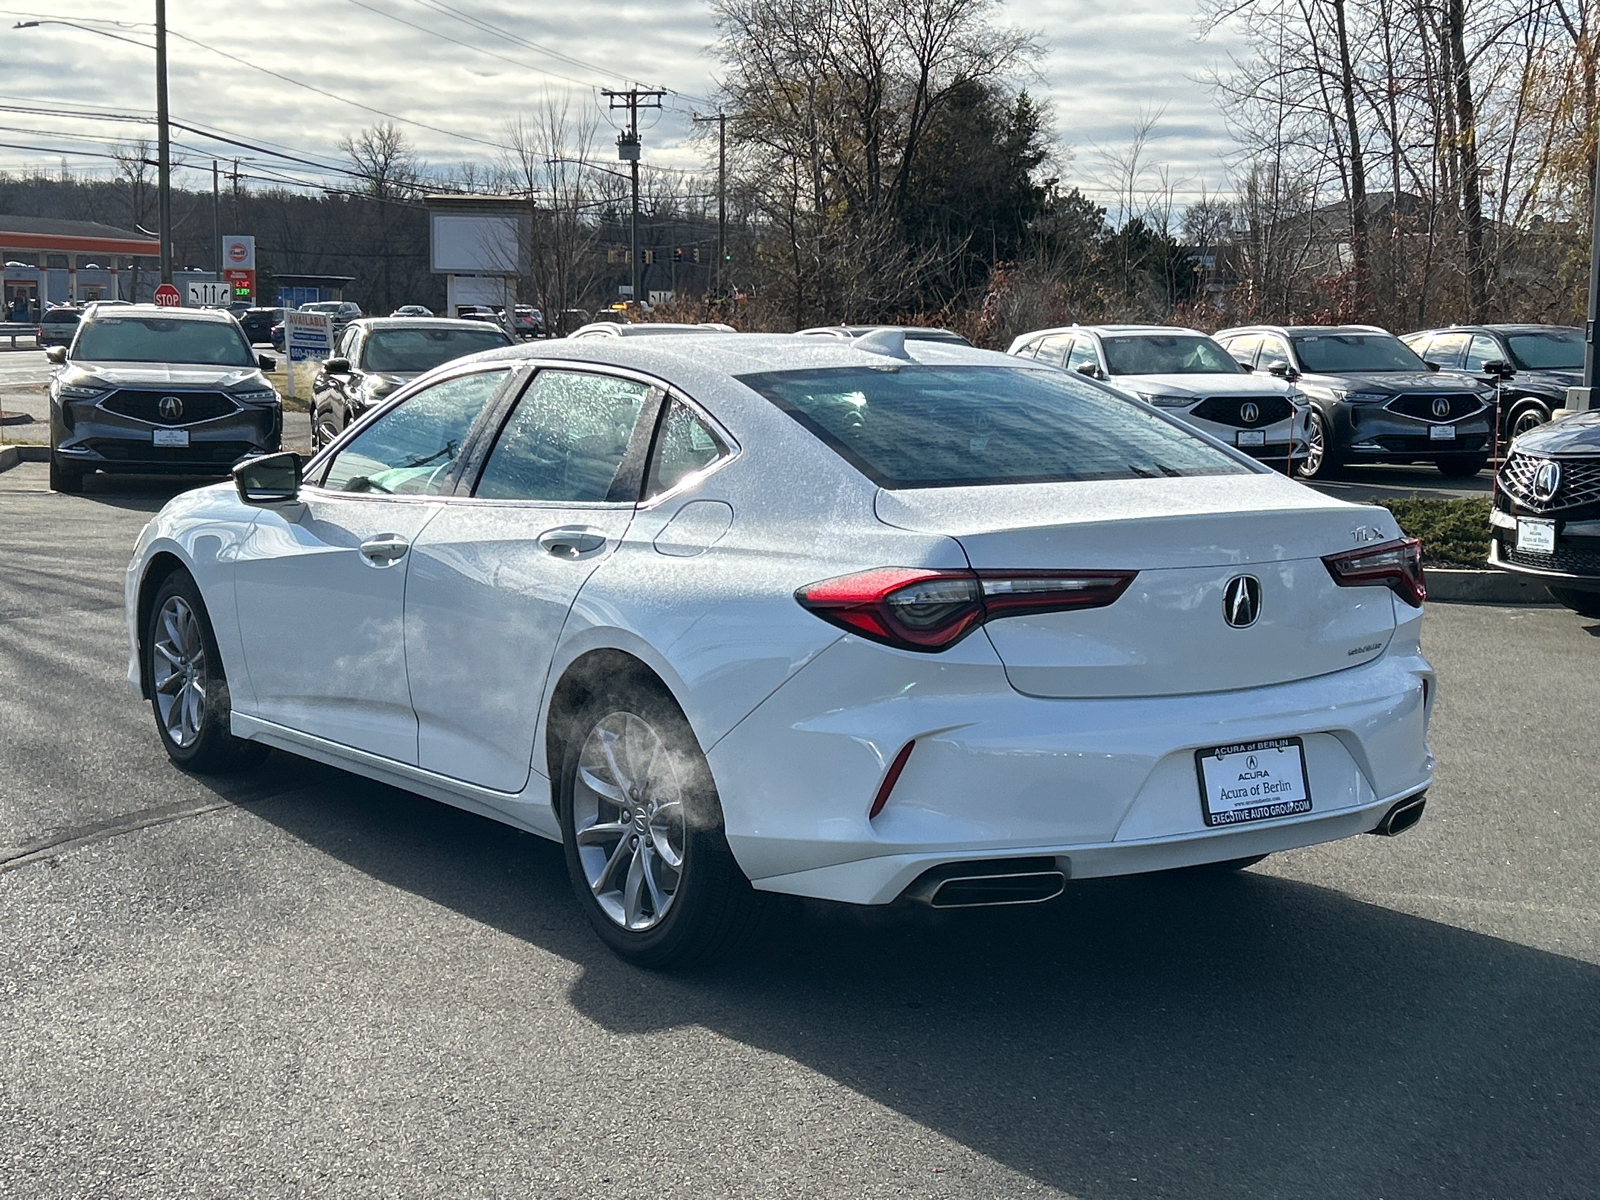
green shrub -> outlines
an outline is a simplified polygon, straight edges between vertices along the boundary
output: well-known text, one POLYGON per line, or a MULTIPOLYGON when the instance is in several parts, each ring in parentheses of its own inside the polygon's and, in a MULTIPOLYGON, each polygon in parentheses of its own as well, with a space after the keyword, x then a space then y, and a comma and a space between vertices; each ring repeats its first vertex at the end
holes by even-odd
POLYGON ((1483 567, 1488 556, 1490 535, 1489 515, 1491 504, 1489 498, 1427 498, 1414 495, 1406 498, 1375 501, 1390 511, 1405 535, 1421 539, 1425 564, 1464 567, 1483 567))

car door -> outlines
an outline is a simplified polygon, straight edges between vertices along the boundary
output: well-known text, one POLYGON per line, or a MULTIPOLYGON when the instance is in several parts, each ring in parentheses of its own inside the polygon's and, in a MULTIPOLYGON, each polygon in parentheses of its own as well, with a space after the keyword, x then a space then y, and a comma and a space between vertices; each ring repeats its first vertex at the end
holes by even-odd
POLYGON ((556 642, 578 591, 600 563, 615 552, 635 513, 644 463, 663 391, 645 379, 586 367, 545 367, 535 372, 498 431, 469 499, 451 503, 423 530, 413 545, 405 596, 405 650, 411 700, 418 722, 418 765, 451 778, 504 793, 519 793, 528 782, 539 707, 556 642))
POLYGON ((416 763, 416 718, 411 705, 404 660, 403 607, 411 547, 455 489, 465 457, 511 368, 463 371, 406 397, 340 446, 302 490, 297 503, 263 509, 245 541, 236 565, 237 607, 247 669, 259 717, 297 731, 404 763, 416 763))

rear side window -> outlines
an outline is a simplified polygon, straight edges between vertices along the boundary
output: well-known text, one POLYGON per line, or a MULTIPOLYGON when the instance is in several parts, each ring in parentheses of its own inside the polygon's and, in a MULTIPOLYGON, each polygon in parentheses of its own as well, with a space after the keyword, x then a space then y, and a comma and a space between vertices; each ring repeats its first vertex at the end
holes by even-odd
POLYGON ((1072 375, 1023 366, 911 366, 840 367, 744 375, 740 380, 784 411, 879 486, 891 489, 1251 473, 1249 468, 1170 421, 1072 375))
POLYGON ((630 471, 625 469, 636 428, 652 388, 637 381, 589 373, 545 369, 536 374, 504 426, 483 469, 474 494, 478 498, 580 503, 637 500, 640 452, 630 471))
POLYGON ((674 399, 665 413, 650 467, 646 492, 647 500, 668 491, 692 473, 705 469, 727 452, 727 448, 718 437, 683 404, 674 399))

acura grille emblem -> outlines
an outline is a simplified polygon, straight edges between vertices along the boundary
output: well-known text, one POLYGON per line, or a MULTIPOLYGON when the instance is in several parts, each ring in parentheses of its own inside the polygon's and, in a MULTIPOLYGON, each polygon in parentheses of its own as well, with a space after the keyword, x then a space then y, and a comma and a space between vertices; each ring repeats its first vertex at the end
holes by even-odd
POLYGON ((1431 406, 1431 410, 1434 417, 1442 419, 1449 416, 1451 407, 1450 402, 1446 397, 1435 397, 1432 402, 1431 406))
POLYGON ((161 397, 158 403, 158 412, 164 420, 173 421, 179 419, 182 415, 184 406, 182 400, 176 396, 169 395, 161 397))
POLYGON ((1536 470, 1532 483, 1532 492, 1535 500, 1541 503, 1547 503, 1554 499, 1560 487, 1561 475, 1560 463, 1553 461, 1543 461, 1536 470))
POLYGON ((1258 579, 1249 575, 1238 575, 1229 580, 1223 591, 1223 612, 1226 623, 1235 628, 1246 628, 1254 624, 1259 617, 1261 606, 1261 587, 1258 579))
POLYGON ((1240 418, 1246 424, 1253 424, 1259 419, 1260 413, 1259 407, 1253 402, 1246 402, 1241 405, 1240 412, 1240 418))

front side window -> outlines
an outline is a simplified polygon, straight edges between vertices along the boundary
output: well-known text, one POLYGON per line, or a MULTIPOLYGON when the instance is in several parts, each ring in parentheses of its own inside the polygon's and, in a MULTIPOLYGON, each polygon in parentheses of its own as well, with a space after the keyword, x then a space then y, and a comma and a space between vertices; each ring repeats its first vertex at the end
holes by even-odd
POLYGON ((1272 336, 1262 336, 1257 368, 1262 371, 1285 370, 1292 366, 1287 345, 1279 338, 1272 336))
POLYGON ((1180 426, 1074 375, 1019 366, 963 366, 835 367, 744 375, 739 380, 773 403, 879 486, 890 488, 963 486, 1250 473, 1249 469, 1180 426))
POLYGON ((1232 337, 1224 341, 1219 341, 1235 361, 1248 370, 1253 368, 1257 352, 1263 337, 1258 334, 1246 334, 1232 337))
POLYGON ((1445 369, 1459 369, 1462 364, 1462 359, 1469 343, 1469 335, 1462 333, 1438 335, 1429 346, 1425 358, 1445 369))
POLYGON ((1066 360, 1067 370, 1076 371, 1084 365, 1098 367, 1098 358, 1093 340, 1087 336, 1078 338, 1066 360))
POLYGON ((685 405, 674 399, 670 404, 663 418, 649 470, 646 497, 651 498, 670 490, 692 473, 705 469, 727 452, 727 446, 685 405))
POLYGON ((1038 361, 1057 367, 1062 366, 1068 353, 1072 349, 1074 338, 1070 335, 1055 335, 1043 339, 1038 345, 1035 356, 1038 361))
POLYGON ((625 470, 629 447, 634 443, 641 413, 652 390, 649 385, 632 380, 576 371, 544 369, 538 372, 507 420, 480 475, 474 494, 477 498, 579 503, 637 500, 639 469, 625 470))
POLYGON ((1331 373, 1377 371, 1423 371, 1427 369, 1421 358, 1391 334, 1378 333, 1330 333, 1296 335, 1293 340, 1304 370, 1316 373, 1331 373))
POLYGON ((1110 375, 1199 374, 1240 374, 1242 370, 1229 354, 1211 338, 1196 334, 1153 334, 1133 336, 1103 336, 1101 342, 1110 375))
POLYGON ((1488 335, 1479 334, 1473 336, 1464 365, 1466 371, 1477 372, 1482 371, 1486 363, 1494 361, 1504 361, 1505 355, 1496 340, 1488 335))
POLYGON ((456 376, 419 391, 366 426, 333 457, 322 484, 329 490, 364 493, 418 495, 438 495, 452 489, 451 468, 463 450, 472 426, 505 378, 508 368, 456 376))
POLYGON ((1511 334, 1507 337, 1508 347, 1514 367, 1530 370, 1548 369, 1565 370, 1580 370, 1583 365, 1585 347, 1581 331, 1567 328, 1553 328, 1544 331, 1511 334))
POLYGON ((365 370, 383 373, 420 373, 455 359, 486 350, 503 348, 511 344, 507 335, 492 326, 485 325, 477 329, 443 328, 380 328, 369 331, 363 348, 361 365, 365 370))
POLYGON ((98 316, 80 325, 73 355, 77 361, 176 363, 255 368, 256 360, 237 323, 152 316, 106 316, 98 316))

